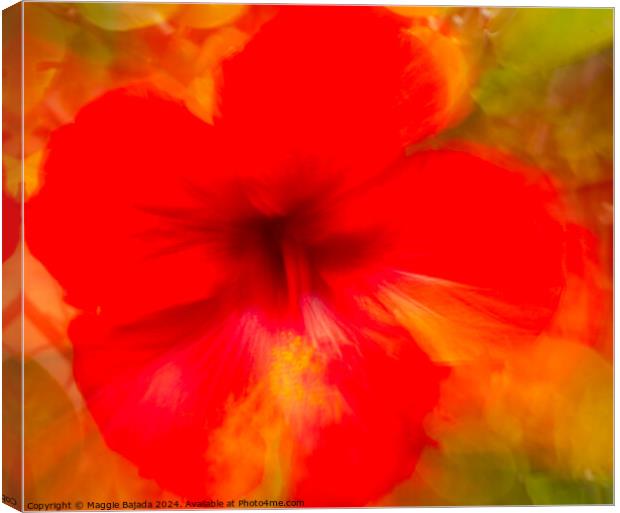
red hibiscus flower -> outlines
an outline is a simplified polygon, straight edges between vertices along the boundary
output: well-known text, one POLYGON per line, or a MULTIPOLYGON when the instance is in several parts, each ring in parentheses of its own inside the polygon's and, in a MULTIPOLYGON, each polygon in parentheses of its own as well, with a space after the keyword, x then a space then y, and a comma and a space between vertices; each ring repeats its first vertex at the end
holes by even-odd
MULTIPOLYGON (((452 284, 473 290, 486 301, 466 308, 524 336, 537 334, 549 322, 564 283, 564 226, 558 218, 555 190, 534 172, 498 161, 485 150, 429 150, 406 155, 406 147, 444 129, 448 89, 429 48, 406 32, 403 20, 378 7, 283 7, 240 52, 223 63, 218 117, 212 126, 195 117, 182 104, 144 87, 111 91, 83 108, 73 123, 56 131, 49 144, 42 189, 26 206, 30 250, 65 288, 66 301, 80 310, 70 327, 76 381, 108 445, 135 463, 143 476, 157 480, 163 488, 194 498, 222 497, 220 485, 227 468, 247 477, 238 493, 249 493, 265 476, 264 465, 270 444, 250 417, 240 424, 239 437, 254 436, 251 446, 260 456, 242 453, 227 467, 223 436, 236 436, 230 419, 247 412, 279 420, 289 439, 287 480, 283 495, 304 499, 307 505, 359 505, 376 499, 411 474, 426 439, 422 421, 436 403, 442 372, 419 347, 414 321, 403 322, 403 308, 423 304, 427 289, 452 284)), ((469 322, 447 316, 445 323, 469 322)))

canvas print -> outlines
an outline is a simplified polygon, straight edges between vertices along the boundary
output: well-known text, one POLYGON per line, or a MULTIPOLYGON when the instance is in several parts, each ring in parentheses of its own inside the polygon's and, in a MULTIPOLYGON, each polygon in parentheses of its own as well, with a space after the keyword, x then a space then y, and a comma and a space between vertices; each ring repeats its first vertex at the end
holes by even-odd
POLYGON ((86 510, 608 504, 613 502, 612 240, 613 234, 613 9, 580 8, 101 3, 24 2, 3 11, 3 503, 29 511, 86 510))

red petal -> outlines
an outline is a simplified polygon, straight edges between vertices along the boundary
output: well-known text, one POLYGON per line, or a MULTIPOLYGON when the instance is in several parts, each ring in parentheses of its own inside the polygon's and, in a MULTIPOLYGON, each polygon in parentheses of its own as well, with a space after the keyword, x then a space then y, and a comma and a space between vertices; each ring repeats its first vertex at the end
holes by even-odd
POLYGON ((405 145, 429 135, 438 129, 437 115, 446 97, 446 87, 430 52, 420 41, 405 33, 405 21, 381 7, 282 6, 274 18, 265 24, 241 52, 223 64, 221 123, 232 130, 237 141, 237 154, 252 156, 252 174, 262 181, 265 170, 273 171, 278 163, 295 158, 313 166, 316 181, 321 182, 322 173, 349 173, 348 180, 358 180, 367 173, 375 173, 401 153, 405 145))
MULTIPOLYGON (((304 500, 306 506, 363 506, 379 498, 412 473, 422 448, 429 442, 424 430, 423 420, 436 404, 439 393, 439 382, 445 371, 431 364, 428 358, 411 339, 397 328, 389 329, 383 325, 381 335, 390 341, 386 347, 377 342, 378 336, 358 336, 353 344, 341 346, 341 357, 333 360, 328 367, 328 382, 338 390, 345 403, 341 418, 329 424, 315 426, 311 435, 317 442, 300 441, 299 459, 293 471, 293 496, 304 500)), ((368 327, 364 326, 359 333, 368 333, 368 327)))
POLYGON ((219 322, 211 322, 218 317, 208 303, 171 311, 126 327, 111 326, 103 316, 84 314, 71 323, 69 334, 74 345, 74 371, 77 383, 93 416, 109 446, 132 461, 144 477, 154 479, 165 489, 171 490, 183 496, 204 499, 214 495, 207 451, 211 434, 221 425, 228 404, 241 396, 249 385, 252 349, 249 345, 251 339, 244 334, 242 321, 238 316, 219 317, 219 322))
MULTIPOLYGON (((44 184, 38 195, 28 202, 26 215, 28 220, 27 241, 33 254, 40 259, 65 288, 69 302, 83 309, 102 311, 120 321, 129 320, 166 308, 208 299, 218 290, 230 272, 230 268, 204 233, 205 227, 225 224, 228 213, 219 201, 222 188, 210 188, 212 196, 205 192, 205 182, 215 179, 212 129, 180 105, 147 92, 133 93, 121 90, 109 93, 82 109, 73 124, 63 127, 53 135, 44 167, 44 184)), ((234 195, 227 195, 226 207, 235 209, 234 195)))
POLYGON ((323 277, 333 290, 370 290, 402 273, 434 277, 473 287, 478 292, 519 308, 507 320, 538 331, 549 321, 564 285, 566 238, 558 197, 552 185, 538 172, 512 164, 498 165, 485 158, 461 151, 429 151, 413 155, 373 186, 325 202, 322 237, 335 239, 349 234, 367 235, 371 257, 365 265, 346 269, 323 267, 323 277))

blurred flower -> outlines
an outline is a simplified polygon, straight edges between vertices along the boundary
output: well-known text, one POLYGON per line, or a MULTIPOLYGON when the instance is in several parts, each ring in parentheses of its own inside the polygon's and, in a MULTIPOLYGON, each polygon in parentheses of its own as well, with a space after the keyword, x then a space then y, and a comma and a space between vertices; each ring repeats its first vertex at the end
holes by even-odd
MULTIPOLYGON (((58 130, 50 139, 41 189, 27 204, 28 245, 66 291, 66 301, 81 311, 70 325, 76 381, 108 445, 138 465, 141 474, 184 496, 202 498, 228 493, 235 498, 260 490, 305 500, 306 505, 359 505, 376 499, 411 474, 427 438, 422 421, 436 404, 442 369, 430 360, 449 362, 482 354, 494 345, 531 339, 548 325, 565 284, 567 231, 557 193, 545 176, 483 148, 463 146, 405 154, 407 148, 446 129, 463 106, 440 55, 455 63, 456 54, 436 45, 428 31, 409 31, 408 20, 380 7, 284 7, 236 54, 223 63, 218 110, 211 126, 180 103, 142 86, 111 91, 81 109, 74 122, 58 130)), ((465 71, 458 67, 460 83, 466 84, 465 71)))

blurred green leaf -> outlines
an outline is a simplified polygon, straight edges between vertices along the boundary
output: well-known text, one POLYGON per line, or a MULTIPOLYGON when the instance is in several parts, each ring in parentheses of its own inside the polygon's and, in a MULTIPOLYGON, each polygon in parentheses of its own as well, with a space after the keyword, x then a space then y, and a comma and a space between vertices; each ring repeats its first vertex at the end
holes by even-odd
POLYGON ((610 484, 593 481, 583 481, 562 479, 545 474, 532 474, 526 478, 525 483, 527 491, 531 498, 533 503, 539 505, 562 505, 597 504, 611 504, 613 501, 612 489, 610 484))
POLYGON ((29 4, 25 6, 24 17, 24 103, 26 114, 36 107, 43 98, 51 82, 64 62, 67 51, 67 43, 76 31, 76 28, 42 5, 29 4))
POLYGON ((82 436, 75 409, 66 391, 52 375, 35 360, 26 360, 24 364, 24 463, 26 475, 25 489, 26 498, 31 500, 59 498, 53 494, 62 489, 63 469, 68 468, 75 469, 75 460, 82 447, 82 436))
POLYGON ((554 8, 534 9, 518 9, 514 16, 504 30, 500 32, 496 46, 501 65, 517 68, 522 71, 543 71, 567 64, 611 44, 613 36, 613 13, 611 9, 574 9, 554 8))
POLYGON ((496 115, 506 114, 535 99, 536 93, 544 89, 546 80, 551 72, 559 67, 575 62, 610 46, 613 40, 613 11, 609 9, 600 9, 528 8, 515 10, 510 19, 503 24, 491 38, 498 65, 484 74, 474 94, 476 100, 485 112, 496 115))
MULTIPOLYGON (((486 452, 461 451, 456 446, 452 449, 446 447, 442 450, 426 450, 419 463, 417 472, 428 486, 440 497, 442 504, 463 505, 522 504, 530 502, 528 496, 519 490, 519 476, 527 472, 527 459, 506 447, 485 448, 486 452)), ((452 440, 447 444, 452 445, 456 441, 452 440)), ((462 442, 456 442, 458 446, 462 442)))

